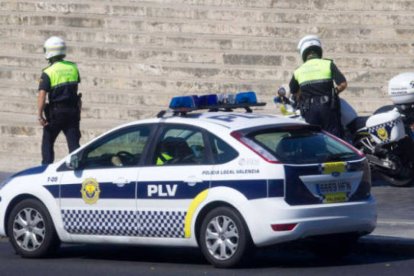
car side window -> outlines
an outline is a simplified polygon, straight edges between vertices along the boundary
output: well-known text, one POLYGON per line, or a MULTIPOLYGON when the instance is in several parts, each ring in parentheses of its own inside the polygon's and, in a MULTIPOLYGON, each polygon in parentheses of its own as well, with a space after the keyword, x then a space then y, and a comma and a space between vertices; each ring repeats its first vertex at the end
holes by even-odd
POLYGON ((238 156, 238 152, 225 142, 221 139, 213 135, 211 135, 210 139, 212 152, 214 163, 219 164, 227 163, 228 162, 234 159, 238 156))
POLYGON ((110 134, 109 136, 98 141, 84 150, 80 163, 84 169, 93 168, 118 167, 127 167, 136 166, 140 160, 144 149, 149 137, 150 131, 150 126, 142 126, 121 130, 114 134, 110 134))
POLYGON ((208 164, 205 145, 202 131, 198 129, 192 128, 185 126, 171 126, 164 129, 156 144, 155 154, 152 161, 154 165, 193 165, 208 164))

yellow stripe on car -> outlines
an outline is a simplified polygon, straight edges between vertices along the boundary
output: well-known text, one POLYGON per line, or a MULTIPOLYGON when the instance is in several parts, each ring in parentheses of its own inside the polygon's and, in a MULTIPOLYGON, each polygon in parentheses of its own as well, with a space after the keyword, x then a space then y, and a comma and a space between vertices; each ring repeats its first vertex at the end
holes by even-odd
POLYGON ((191 237, 191 224, 193 217, 194 213, 197 208, 206 198, 208 193, 208 189, 206 189, 198 194, 193 200, 190 205, 185 218, 184 233, 185 231, 185 238, 187 238, 191 237))

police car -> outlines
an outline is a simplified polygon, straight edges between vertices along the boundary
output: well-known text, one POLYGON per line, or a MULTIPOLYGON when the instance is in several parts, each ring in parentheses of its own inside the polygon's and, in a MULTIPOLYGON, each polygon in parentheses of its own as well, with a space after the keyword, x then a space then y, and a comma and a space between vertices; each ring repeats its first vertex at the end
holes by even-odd
POLYGON ((176 97, 172 99, 169 112, 160 113, 156 118, 139 121, 123 125, 104 134, 78 149, 63 160, 54 164, 32 168, 18 173, 3 182, 0 187, 0 235, 7 236, 17 253, 24 257, 40 257, 53 253, 60 243, 104 243, 199 247, 208 261, 217 267, 230 267, 239 264, 252 248, 277 244, 295 240, 314 239, 322 243, 319 249, 329 255, 373 231, 376 224, 375 200, 371 194, 370 171, 365 157, 353 147, 314 126, 284 117, 251 113, 251 106, 261 105, 253 92, 243 92, 227 98, 227 105, 217 95, 176 97), (244 108, 247 112, 233 112, 238 107, 244 108), (209 113, 198 110, 208 109, 209 113))

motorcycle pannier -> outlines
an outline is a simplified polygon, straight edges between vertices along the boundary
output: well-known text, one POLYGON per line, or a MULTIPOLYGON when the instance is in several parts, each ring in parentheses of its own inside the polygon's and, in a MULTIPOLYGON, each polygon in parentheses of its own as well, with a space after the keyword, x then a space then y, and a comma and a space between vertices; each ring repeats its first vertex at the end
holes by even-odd
POLYGON ((394 104, 409 104, 414 103, 414 72, 410 72, 406 73, 402 73, 392 78, 389 82, 388 89, 388 93, 392 100, 394 104))
POLYGON ((392 142, 397 141, 401 139, 407 134, 405 134, 404 125, 400 113, 392 109, 391 111, 374 115, 369 118, 366 123, 366 128, 367 126, 368 131, 373 139, 377 144, 383 144, 392 142))

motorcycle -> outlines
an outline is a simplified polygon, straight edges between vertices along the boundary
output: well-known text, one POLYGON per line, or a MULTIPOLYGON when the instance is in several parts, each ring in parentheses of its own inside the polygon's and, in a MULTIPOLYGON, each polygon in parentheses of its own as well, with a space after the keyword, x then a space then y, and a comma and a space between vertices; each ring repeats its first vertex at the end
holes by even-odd
MULTIPOLYGON (((400 187, 407 186, 414 184, 414 73, 405 73, 397 76, 389 81, 389 94, 394 104, 382 107, 375 111, 373 115, 367 116, 358 116, 354 108, 344 99, 340 98, 341 108, 341 119, 345 134, 344 139, 352 144, 359 150, 365 154, 373 172, 375 172, 391 185, 400 187)), ((292 98, 287 98, 285 89, 279 88, 278 95, 274 100, 279 107, 283 115, 289 117, 303 120, 300 116, 300 112, 292 98)))

